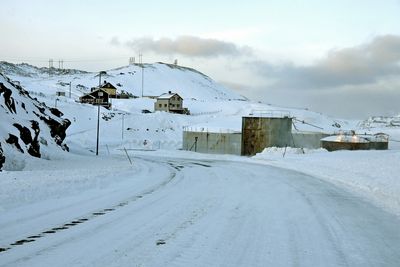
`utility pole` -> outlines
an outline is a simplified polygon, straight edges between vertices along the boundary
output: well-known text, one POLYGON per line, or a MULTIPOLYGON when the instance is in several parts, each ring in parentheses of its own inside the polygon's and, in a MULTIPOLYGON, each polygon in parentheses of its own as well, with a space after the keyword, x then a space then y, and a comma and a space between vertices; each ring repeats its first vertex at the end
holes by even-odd
POLYGON ((124 117, 125 113, 122 113, 122 141, 124 138, 124 117))
POLYGON ((100 71, 99 74, 99 89, 101 86, 101 76, 103 73, 103 75, 107 74, 106 71, 100 71))
POLYGON ((69 98, 71 98, 71 83, 72 83, 70 80, 69 87, 69 98))
POLYGON ((100 103, 98 103, 98 113, 97 128, 97 134, 96 149, 96 156, 98 155, 99 145, 99 130, 100 114, 100 103))
POLYGON ((144 71, 143 58, 142 58, 143 56, 140 52, 139 56, 139 60, 142 70, 142 76, 141 91, 141 95, 143 99, 144 83, 144 71))

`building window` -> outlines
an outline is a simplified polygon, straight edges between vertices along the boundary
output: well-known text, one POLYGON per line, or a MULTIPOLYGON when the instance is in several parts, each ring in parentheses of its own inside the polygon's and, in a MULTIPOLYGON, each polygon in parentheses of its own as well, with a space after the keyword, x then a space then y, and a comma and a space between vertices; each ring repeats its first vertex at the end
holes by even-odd
POLYGON ((177 108, 180 108, 180 104, 177 104, 177 108))
POLYGON ((175 107, 175 105, 173 104, 170 105, 173 107, 175 107))
POLYGON ((162 104, 159 104, 160 109, 162 106, 162 104))
POLYGON ((167 104, 164 104, 164 107, 167 107, 167 104))

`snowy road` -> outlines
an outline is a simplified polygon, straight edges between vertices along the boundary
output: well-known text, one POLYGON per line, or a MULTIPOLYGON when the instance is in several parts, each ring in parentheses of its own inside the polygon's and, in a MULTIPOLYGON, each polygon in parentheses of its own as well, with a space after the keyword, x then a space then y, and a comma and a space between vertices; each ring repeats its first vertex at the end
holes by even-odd
POLYGON ((34 207, 27 205, 19 208, 19 212, 8 211, 0 220, 0 247, 8 250, 0 252, 0 266, 400 266, 400 221, 395 217, 351 194, 318 179, 295 172, 262 165, 236 162, 165 159, 155 159, 150 160, 137 159, 135 163, 141 170, 131 174, 137 178, 107 186, 104 190, 81 194, 72 198, 62 197, 56 201, 42 201, 34 207))

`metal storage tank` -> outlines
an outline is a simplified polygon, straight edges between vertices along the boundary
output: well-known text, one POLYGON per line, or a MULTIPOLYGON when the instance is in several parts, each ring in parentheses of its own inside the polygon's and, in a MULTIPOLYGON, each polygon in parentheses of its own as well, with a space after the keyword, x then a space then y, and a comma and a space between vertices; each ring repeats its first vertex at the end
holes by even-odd
POLYGON ((388 136, 384 134, 370 135, 340 135, 332 136, 321 139, 321 146, 329 151, 344 150, 372 150, 370 149, 379 150, 384 150, 388 149, 388 136))
POLYGON ((290 146, 293 142, 291 134, 292 126, 292 118, 286 116, 282 117, 242 117, 242 140, 241 155, 250 156, 263 151, 267 147, 283 147, 290 146))

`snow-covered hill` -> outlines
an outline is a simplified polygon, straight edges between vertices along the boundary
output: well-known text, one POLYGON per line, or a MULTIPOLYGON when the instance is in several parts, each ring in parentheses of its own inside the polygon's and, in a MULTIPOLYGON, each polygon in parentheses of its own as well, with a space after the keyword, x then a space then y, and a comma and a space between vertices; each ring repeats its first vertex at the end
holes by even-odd
MULTIPOLYGON (((350 121, 332 118, 323 114, 301 109, 279 107, 251 101, 217 83, 207 76, 193 69, 161 63, 141 65, 137 64, 106 71, 101 77, 101 81, 107 80, 116 86, 118 90, 133 94, 137 98, 125 99, 112 99, 112 111, 101 108, 100 131, 100 153, 107 154, 113 149, 132 148, 165 149, 180 149, 182 145, 182 135, 183 129, 188 127, 195 130, 216 131, 241 131, 241 118, 250 114, 265 113, 284 113, 294 117, 294 131, 314 131, 328 133, 334 133, 340 130, 380 131, 380 129, 369 129, 357 121, 350 121), (168 91, 178 92, 183 98, 183 106, 190 110, 191 116, 159 112, 154 112, 154 96, 160 95, 168 91), (149 114, 143 114, 142 110, 153 111, 149 114), (142 95, 142 70, 143 74, 143 98, 142 95)), ((96 149, 97 107, 91 105, 77 103, 78 98, 95 86, 99 85, 99 74, 75 70, 59 70, 37 67, 26 64, 15 64, 0 62, 0 71, 9 76, 11 80, 7 82, 8 86, 14 88, 22 86, 30 95, 49 107, 56 107, 72 122, 71 126, 67 129, 65 143, 69 146, 72 153, 87 154, 92 154, 96 149), (67 93, 65 97, 56 97, 58 91, 67 93), (71 97, 68 96, 71 82, 71 97)), ((4 145, 10 131, 17 131, 9 118, 7 123, 2 125, 2 132, 1 141, 4 145)), ((22 169, 6 163, 5 169, 22 169)), ((50 154, 56 155, 58 150, 53 153, 47 152, 46 158, 51 158, 50 154)), ((390 134, 396 135, 400 132, 396 128, 390 134)), ((47 114, 51 114, 51 109, 45 108, 47 114)), ((24 119, 28 121, 33 119, 29 117, 24 119)), ((9 114, 1 114, 8 118, 9 114)), ((28 123, 18 123, 24 126, 28 123)), ((18 136, 18 132, 12 134, 18 136)))
POLYGON ((68 148, 63 142, 66 135, 66 130, 70 124, 69 120, 62 117, 64 114, 55 108, 50 108, 44 103, 38 101, 32 98, 27 91, 0 73, 0 170, 3 166, 7 169, 12 169, 19 168, 14 165, 21 165, 26 157, 49 158, 50 150, 68 150, 68 148))
MULTIPOLYGON (((115 85, 119 92, 123 90, 137 96, 158 96, 169 91, 172 91, 181 95, 184 99, 213 100, 217 99, 221 100, 236 99, 244 100, 245 98, 217 83, 204 74, 193 69, 164 63, 155 63, 153 64, 137 64, 106 71, 101 77, 102 82, 105 80, 115 85)), ((49 96, 55 95, 56 91, 65 91, 69 96, 69 84, 71 81, 71 92, 74 97, 78 97, 87 92, 93 87, 99 85, 99 73, 92 73, 76 70, 60 70, 56 69, 40 68, 26 64, 13 64, 5 62, 0 62, 0 72, 2 72, 14 80, 18 81, 29 90, 49 96)))

